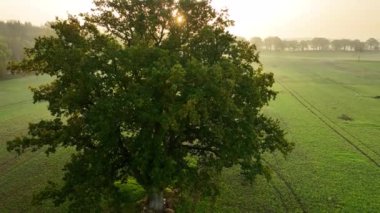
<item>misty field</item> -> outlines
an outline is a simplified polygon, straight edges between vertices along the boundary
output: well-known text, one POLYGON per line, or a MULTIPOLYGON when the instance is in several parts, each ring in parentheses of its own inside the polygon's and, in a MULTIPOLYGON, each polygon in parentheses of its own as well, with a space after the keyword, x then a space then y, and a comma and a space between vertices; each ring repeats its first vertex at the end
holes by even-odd
POLYGON ((236 180, 234 172, 228 171, 225 176, 225 193, 229 195, 223 197, 218 204, 220 211, 227 211, 236 212, 240 209, 248 211, 271 212, 285 211, 314 212, 333 212, 341 210, 345 212, 377 212, 380 208, 380 142, 380 101, 378 97, 380 93, 380 54, 362 54, 358 62, 358 54, 352 53, 311 53, 279 53, 263 54, 262 59, 267 71, 274 72, 277 80, 276 89, 279 93, 278 99, 267 108, 267 112, 281 120, 288 133, 288 139, 296 144, 295 150, 284 160, 280 155, 268 156, 268 160, 274 170, 272 182, 266 184, 258 184, 249 189, 230 179, 236 180))
MULTIPOLYGON (((232 168, 225 171, 222 178, 223 191, 214 204, 207 200, 202 201, 197 208, 197 212, 208 212, 212 210, 216 212, 331 212, 339 211, 350 212, 374 212, 380 210, 380 54, 372 53, 357 53, 311 52, 303 53, 278 52, 274 53, 264 53, 261 57, 266 71, 275 73, 276 83, 275 88, 279 93, 278 97, 265 111, 280 120, 287 132, 288 139, 296 144, 294 151, 285 159, 280 155, 267 155, 266 162, 273 168, 272 180, 268 182, 260 176, 252 186, 242 181, 237 169, 232 168)), ((56 154, 47 158, 43 152, 28 153, 20 157, 6 151, 6 141, 25 133, 29 122, 49 117, 45 104, 32 105, 32 94, 27 88, 49 81, 49 78, 29 76, 21 78, 0 81, 0 212, 50 212, 65 211, 65 207, 55 208, 48 204, 43 207, 31 207, 30 202, 33 193, 42 189, 47 180, 58 180, 61 175, 61 169, 64 163, 69 157, 70 150, 61 150, 56 154)))

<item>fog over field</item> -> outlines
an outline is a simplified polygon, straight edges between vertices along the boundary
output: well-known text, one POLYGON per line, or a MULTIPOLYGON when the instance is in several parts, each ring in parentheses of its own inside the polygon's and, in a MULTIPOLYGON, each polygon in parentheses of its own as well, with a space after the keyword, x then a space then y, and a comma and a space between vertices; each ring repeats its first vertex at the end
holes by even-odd
MULTIPOLYGON (((270 36, 278 36, 284 38, 301 38, 324 37, 332 39, 345 38, 366 40, 370 37, 380 38, 380 1, 376 0, 280 0, 213 0, 213 5, 217 8, 228 8, 231 18, 236 21, 236 25, 231 30, 234 34, 248 38, 255 36, 265 37, 270 36)), ((1 11, 0 16, 0 20, 17 20, 30 22, 36 25, 42 25, 48 21, 52 20, 57 16, 62 17, 66 17, 67 13, 76 14, 79 12, 89 11, 92 6, 91 0, 68 0, 64 1, 58 0, 1 0, 0 5, 1 11), (12 8, 17 8, 15 12, 12 8)))

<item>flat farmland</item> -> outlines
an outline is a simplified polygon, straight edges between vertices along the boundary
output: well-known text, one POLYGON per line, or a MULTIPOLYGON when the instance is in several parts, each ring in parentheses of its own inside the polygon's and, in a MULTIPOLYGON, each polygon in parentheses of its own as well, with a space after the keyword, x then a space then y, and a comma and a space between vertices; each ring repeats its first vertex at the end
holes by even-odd
POLYGON ((64 150, 60 150, 56 155, 52 155, 48 158, 42 150, 33 153, 29 152, 21 156, 8 152, 6 148, 6 141, 13 139, 13 138, 27 133, 28 123, 32 122, 36 122, 41 119, 48 119, 49 115, 46 104, 33 104, 32 95, 29 89, 30 86, 35 87, 49 81, 48 77, 27 76, 25 77, 0 81, 0 212, 50 212, 64 210, 64 208, 58 209, 49 204, 42 206, 32 206, 31 202, 33 194, 43 189, 48 180, 57 180, 62 174, 61 170, 64 164, 70 155, 64 150))
POLYGON ((380 55, 373 53, 353 53, 313 52, 297 53, 281 52, 279 53, 265 53, 261 55, 265 71, 274 73, 276 79, 275 90, 279 92, 278 97, 265 111, 281 121, 289 140, 295 143, 295 150, 284 159, 281 155, 275 153, 267 156, 267 162, 273 171, 272 180, 268 182, 260 176, 252 187, 240 183, 237 169, 226 170, 223 180, 224 190, 216 205, 217 212, 356 212, 378 212, 380 208, 380 74, 380 55))
MULTIPOLYGON (((259 176, 252 186, 242 180, 237 168, 226 169, 221 179, 222 188, 221 195, 214 204, 204 199, 196 208, 196 212, 371 212, 379 211, 380 205, 380 57, 378 53, 318 52, 293 53, 285 52, 277 53, 262 53, 261 58, 266 72, 274 72, 276 81, 274 89, 279 92, 277 99, 265 108, 265 112, 280 120, 287 133, 287 139, 295 143, 295 150, 285 158, 277 153, 266 155, 266 162, 273 170, 272 179, 268 181, 259 176)), ((6 141, 26 133, 28 123, 50 118, 45 104, 32 104, 32 95, 27 87, 49 82, 49 77, 31 76, 0 81, 0 212, 66 212, 66 207, 55 208, 49 202, 41 206, 31 206, 30 202, 33 194, 42 189, 48 180, 58 180, 62 174, 61 168, 69 158, 70 150, 59 150, 57 154, 48 157, 41 151, 23 154, 20 158, 6 150, 6 141)))

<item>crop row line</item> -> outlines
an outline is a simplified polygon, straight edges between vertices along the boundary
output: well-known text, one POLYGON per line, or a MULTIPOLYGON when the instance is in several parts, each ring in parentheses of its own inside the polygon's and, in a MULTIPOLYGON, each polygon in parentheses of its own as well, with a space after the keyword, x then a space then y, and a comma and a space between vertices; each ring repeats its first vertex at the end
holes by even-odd
POLYGON ((8 104, 2 105, 0 105, 0 109, 7 107, 16 105, 25 103, 30 102, 34 101, 32 100, 34 99, 26 99, 28 100, 24 100, 8 104))
MULTIPOLYGON (((294 198, 296 202, 304 213, 307 212, 306 207, 302 200, 295 191, 292 186, 286 179, 278 170, 275 166, 268 162, 267 160, 263 159, 264 162, 273 170, 277 177, 281 180, 292 195, 294 198)), ((275 189, 280 195, 281 202, 284 202, 281 194, 279 190, 272 184, 272 185, 275 189)), ((277 163, 277 158, 276 161, 277 163)), ((284 206, 284 203, 283 204, 284 206)))
POLYGON ((288 208, 286 204, 287 203, 285 199, 284 198, 283 194, 281 193, 280 189, 279 189, 271 182, 269 182, 269 183, 278 195, 279 198, 281 202, 282 206, 285 210, 287 212, 289 212, 288 208))
POLYGON ((296 91, 293 91, 293 92, 312 108, 315 110, 326 119, 337 127, 343 132, 350 136, 362 145, 372 152, 378 157, 380 158, 380 153, 372 149, 360 139, 359 138, 348 131, 340 126, 340 125, 335 122, 321 111, 317 108, 305 98, 296 91))
MULTIPOLYGON (((35 158, 44 151, 41 149, 37 151, 31 153, 31 155, 25 158, 25 157, 19 162, 11 168, 6 172, 2 172, 0 176, 0 177, 4 177, 5 176, 11 172, 15 171, 16 170, 20 167, 27 163, 31 162, 29 161, 35 158)), ((2 185, 6 183, 6 179, 5 181, 0 181, 0 189, 2 185)), ((11 160, 9 160, 5 163, 7 163, 11 160)), ((3 167, 6 164, 2 164, 3 167)))
MULTIPOLYGON (((303 106, 311 113, 315 116, 324 124, 339 136, 345 141, 349 144, 355 149, 378 167, 380 167, 380 164, 375 161, 369 154, 364 151, 359 147, 351 140, 344 135, 335 128, 324 119, 321 117, 324 115, 318 110, 317 112, 314 110, 291 90, 291 89, 284 85, 282 82, 278 81, 277 81, 283 88, 303 106), (322 114, 322 116, 318 115, 318 111, 321 115, 322 114)), ((338 125, 333 122, 332 123, 336 125, 338 125)), ((370 150, 375 153, 373 150, 369 149, 370 150)))

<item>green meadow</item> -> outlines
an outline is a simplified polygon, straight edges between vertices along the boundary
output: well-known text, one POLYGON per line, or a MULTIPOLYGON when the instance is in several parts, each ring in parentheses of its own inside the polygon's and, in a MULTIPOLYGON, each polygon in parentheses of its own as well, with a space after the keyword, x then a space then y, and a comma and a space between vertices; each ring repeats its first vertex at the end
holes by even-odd
MULTIPOLYGON (((195 211, 201 212, 377 212, 380 208, 380 57, 380 53, 320 52, 265 52, 261 56, 265 71, 275 73, 276 82, 274 89, 279 92, 277 99, 265 108, 265 112, 280 120, 287 133, 287 139, 295 143, 295 149, 285 158, 278 153, 266 154, 266 162, 272 169, 272 177, 269 182, 263 177, 258 177, 252 185, 243 181, 237 167, 225 170, 221 179, 222 189, 220 197, 215 201, 203 200, 196 206, 195 211)), ((26 133, 28 123, 49 118, 46 104, 33 104, 29 86, 36 86, 49 81, 48 77, 29 76, 0 81, 0 212, 66 212, 65 206, 57 208, 49 203, 39 206, 31 206, 32 195, 42 189, 48 180, 59 180, 62 174, 62 167, 70 156, 70 150, 60 150, 54 155, 47 157, 43 151, 31 152, 18 157, 15 153, 9 153, 6 149, 6 141, 26 133)))
POLYGON ((10 140, 27 132, 28 123, 37 121, 41 119, 48 119, 49 115, 46 104, 33 104, 32 95, 28 87, 35 87, 49 81, 49 77, 43 77, 30 76, 0 81, 0 212, 40 212, 40 210, 47 212, 59 210, 48 204, 42 207, 35 207, 31 205, 32 195, 36 192, 44 188, 48 180, 56 180, 60 178, 62 166, 69 156, 65 150, 61 150, 55 155, 51 155, 48 159, 43 151, 30 152, 18 157, 15 153, 8 152, 6 148, 6 141, 10 140))

